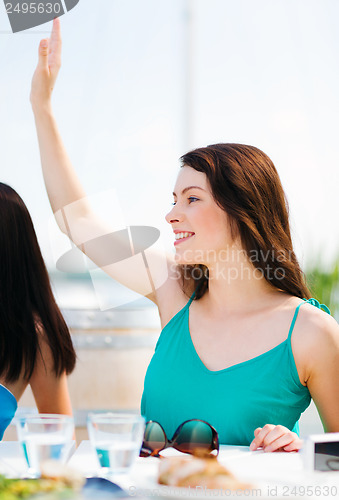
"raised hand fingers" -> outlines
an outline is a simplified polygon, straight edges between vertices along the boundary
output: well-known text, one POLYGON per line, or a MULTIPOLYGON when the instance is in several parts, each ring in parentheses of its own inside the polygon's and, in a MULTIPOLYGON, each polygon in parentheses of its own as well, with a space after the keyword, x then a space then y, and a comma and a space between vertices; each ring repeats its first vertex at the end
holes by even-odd
POLYGON ((60 20, 59 18, 55 18, 53 21, 53 23, 51 35, 51 39, 52 43, 56 43, 61 42, 61 33, 60 20))
POLYGON ((61 64, 61 46, 60 23, 59 19, 53 20, 53 27, 50 39, 45 39, 40 42, 39 47, 39 57, 38 64, 33 76, 30 98, 34 110, 44 109, 50 105, 52 92, 56 81, 61 64))
POLYGON ((40 41, 39 48, 39 52, 38 67, 41 69, 46 69, 48 68, 48 64, 49 46, 48 39, 44 39, 40 41))
POLYGON ((61 65, 61 53, 62 43, 60 25, 60 21, 58 17, 53 20, 53 25, 50 40, 50 48, 49 65, 51 69, 55 68, 59 68, 61 65))

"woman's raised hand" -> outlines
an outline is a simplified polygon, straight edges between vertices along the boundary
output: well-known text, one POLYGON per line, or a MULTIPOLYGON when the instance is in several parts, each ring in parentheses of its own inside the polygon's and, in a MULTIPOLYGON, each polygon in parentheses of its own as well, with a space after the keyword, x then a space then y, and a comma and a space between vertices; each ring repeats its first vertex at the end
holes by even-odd
POLYGON ((42 39, 39 45, 39 58, 37 66, 33 76, 30 98, 33 110, 37 109, 50 106, 52 92, 61 66, 61 50, 62 44, 60 28, 60 21, 57 17, 53 22, 53 26, 50 39, 42 39))
POLYGON ((253 451, 260 447, 266 452, 281 451, 298 451, 301 447, 303 443, 297 434, 285 427, 280 425, 275 425, 267 424, 262 428, 255 429, 254 434, 255 438, 250 445, 250 450, 253 451))

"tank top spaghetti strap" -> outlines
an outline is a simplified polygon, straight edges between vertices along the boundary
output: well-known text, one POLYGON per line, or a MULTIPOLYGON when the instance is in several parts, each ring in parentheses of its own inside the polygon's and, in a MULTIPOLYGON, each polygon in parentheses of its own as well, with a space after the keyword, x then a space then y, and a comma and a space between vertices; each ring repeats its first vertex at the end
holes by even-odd
POLYGON ((288 335, 288 339, 290 340, 294 327, 299 311, 300 308, 303 304, 308 303, 320 309, 325 310, 323 311, 331 315, 330 309, 324 304, 320 304, 318 300, 314 298, 309 298, 311 299, 303 299, 303 303, 302 301, 296 308, 291 324, 288 335))

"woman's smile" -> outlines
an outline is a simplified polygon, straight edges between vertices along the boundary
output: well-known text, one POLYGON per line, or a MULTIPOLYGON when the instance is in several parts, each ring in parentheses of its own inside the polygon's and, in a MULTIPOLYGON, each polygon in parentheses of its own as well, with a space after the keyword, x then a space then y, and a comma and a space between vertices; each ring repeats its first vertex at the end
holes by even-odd
POLYGON ((187 240, 195 235, 195 233, 191 232, 184 231, 180 232, 178 231, 174 231, 175 235, 175 240, 174 245, 178 245, 178 244, 187 240))

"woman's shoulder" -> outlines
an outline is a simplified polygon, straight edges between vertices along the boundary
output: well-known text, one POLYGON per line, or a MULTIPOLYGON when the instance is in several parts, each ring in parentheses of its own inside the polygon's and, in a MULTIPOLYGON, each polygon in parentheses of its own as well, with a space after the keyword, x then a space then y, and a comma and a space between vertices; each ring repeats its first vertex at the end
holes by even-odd
POLYGON ((336 320, 327 312, 321 308, 321 304, 315 299, 311 299, 309 302, 298 299, 300 307, 299 306, 298 317, 299 327, 307 334, 309 338, 315 341, 319 340, 323 341, 339 334, 339 326, 336 320))
POLYGON ((295 329, 302 330, 308 332, 308 335, 319 335, 323 331, 332 330, 338 328, 338 322, 329 314, 329 310, 326 305, 318 303, 320 302, 313 298, 307 300, 291 295, 286 295, 281 303, 281 309, 286 311, 292 319, 295 316, 295 329))
POLYGON ((324 311, 319 307, 317 302, 305 302, 299 299, 299 308, 297 320, 294 327, 292 343, 296 353, 309 373, 315 365, 315 360, 327 362, 335 356, 339 356, 339 326, 337 322, 331 315, 324 311))

